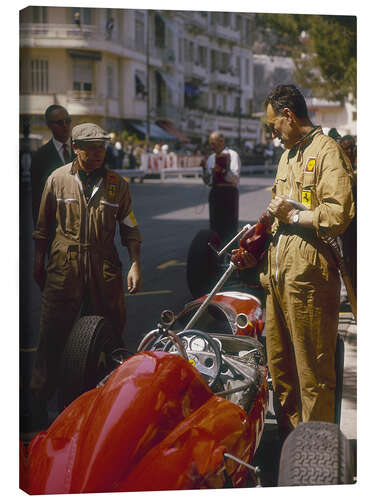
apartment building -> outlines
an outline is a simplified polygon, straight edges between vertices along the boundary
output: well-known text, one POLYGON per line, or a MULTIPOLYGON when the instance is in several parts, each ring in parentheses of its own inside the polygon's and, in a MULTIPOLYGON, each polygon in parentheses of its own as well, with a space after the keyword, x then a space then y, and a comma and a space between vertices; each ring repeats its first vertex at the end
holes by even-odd
POLYGON ((27 7, 20 12, 20 95, 21 133, 25 123, 29 123, 31 133, 46 138, 49 134, 44 122, 44 111, 51 104, 57 103, 66 107, 73 118, 73 124, 85 121, 94 121, 110 131, 130 130, 138 133, 141 139, 148 135, 151 140, 204 142, 211 130, 220 129, 226 134, 229 144, 250 139, 260 140, 260 121, 251 118, 254 82, 252 50, 253 14, 241 13, 171 11, 57 7, 27 7))

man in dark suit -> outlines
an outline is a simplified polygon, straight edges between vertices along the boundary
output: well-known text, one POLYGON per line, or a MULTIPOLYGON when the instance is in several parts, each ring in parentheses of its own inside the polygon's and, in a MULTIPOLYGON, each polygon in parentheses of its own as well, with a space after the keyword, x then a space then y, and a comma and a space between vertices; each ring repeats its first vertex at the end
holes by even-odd
POLYGON ((34 227, 36 226, 41 198, 46 180, 51 173, 59 167, 72 161, 75 156, 72 148, 70 134, 71 136, 71 118, 65 108, 59 105, 50 105, 45 112, 45 118, 47 126, 51 131, 53 136, 50 141, 37 150, 33 157, 31 165, 32 208, 32 212, 34 227))

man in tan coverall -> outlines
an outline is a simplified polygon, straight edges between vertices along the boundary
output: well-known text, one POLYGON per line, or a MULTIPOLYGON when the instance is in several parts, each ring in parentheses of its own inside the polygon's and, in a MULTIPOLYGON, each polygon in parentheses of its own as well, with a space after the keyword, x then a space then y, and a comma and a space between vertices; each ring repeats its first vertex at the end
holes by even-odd
POLYGON ((116 173, 106 169, 103 165, 107 135, 98 125, 85 123, 72 128, 72 144, 78 158, 53 172, 48 178, 43 192, 36 229, 33 234, 35 245, 34 278, 43 291, 39 343, 30 388, 42 407, 54 394, 58 381, 58 369, 62 352, 68 336, 84 302, 90 313, 104 316, 110 321, 121 345, 126 316, 124 290, 122 281, 121 264, 114 242, 116 223, 119 224, 122 244, 128 248, 131 263, 127 278, 128 291, 132 294, 138 290, 141 282, 140 269, 140 233, 132 209, 128 183, 116 173), (49 238, 56 226, 56 234, 52 244, 46 270, 45 261, 49 238))
MULTIPOLYGON (((280 85, 270 94, 265 102, 267 122, 272 132, 272 137, 280 139, 286 149, 280 160, 272 191, 272 200, 267 208, 275 217, 269 249, 264 258, 260 278, 266 294, 266 339, 268 360, 274 388, 280 406, 278 420, 282 439, 302 421, 334 421, 335 355, 338 328, 340 283, 338 269, 330 250, 319 236, 324 235, 336 237, 344 232, 354 215, 352 188, 353 173, 350 165, 338 144, 331 138, 324 135, 320 127, 314 127, 308 117, 305 99, 294 85, 280 85), (299 211, 287 199, 294 200, 303 204, 307 210, 299 211)), ((246 266, 254 266, 254 260, 249 253, 246 266)))

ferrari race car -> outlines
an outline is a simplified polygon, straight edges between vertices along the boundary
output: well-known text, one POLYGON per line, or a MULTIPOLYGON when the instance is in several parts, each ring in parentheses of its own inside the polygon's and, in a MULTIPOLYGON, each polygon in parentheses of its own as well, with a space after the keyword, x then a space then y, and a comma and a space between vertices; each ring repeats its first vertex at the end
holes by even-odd
MULTIPOLYGON (((138 346, 137 353, 129 357, 123 349, 116 349, 110 354, 114 365, 109 368, 106 357, 111 346, 105 318, 84 316, 77 322, 67 346, 70 367, 77 366, 76 379, 67 384, 73 392, 65 394, 65 407, 48 429, 35 435, 26 452, 22 446, 21 461, 21 488, 30 494, 86 493, 132 491, 154 491, 188 489, 260 486, 260 472, 253 460, 264 430, 271 386, 267 366, 262 334, 264 325, 261 301, 250 293, 234 291, 219 291, 235 266, 232 262, 212 291, 188 303, 176 317, 171 311, 164 311, 156 328, 146 334, 138 346)), ((336 424, 313 422, 299 425, 288 437, 283 446, 280 462, 279 485, 346 484, 353 482, 353 463, 348 442, 336 424)))

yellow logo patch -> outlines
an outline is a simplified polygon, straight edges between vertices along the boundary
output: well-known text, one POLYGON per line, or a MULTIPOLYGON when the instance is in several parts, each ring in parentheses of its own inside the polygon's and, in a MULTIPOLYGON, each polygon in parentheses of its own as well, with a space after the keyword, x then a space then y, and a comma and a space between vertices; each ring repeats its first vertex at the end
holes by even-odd
POLYGON ((307 190, 303 190, 302 193, 302 203, 307 209, 311 209, 311 191, 307 190))
POLYGON ((116 184, 110 184, 108 187, 108 194, 110 198, 115 198, 116 194, 116 184))
POLYGON ((307 161, 305 168, 305 172, 311 173, 314 172, 315 167, 316 163, 316 158, 309 158, 307 161))
POLYGON ((195 361, 193 359, 189 359, 189 363, 194 367, 195 367, 195 361))

